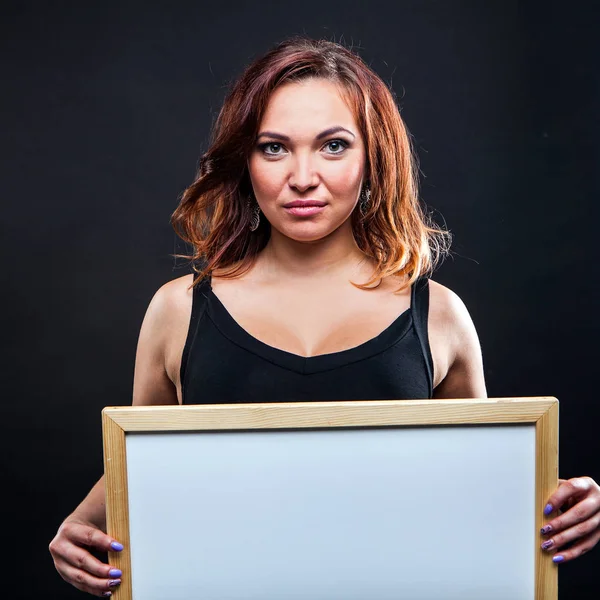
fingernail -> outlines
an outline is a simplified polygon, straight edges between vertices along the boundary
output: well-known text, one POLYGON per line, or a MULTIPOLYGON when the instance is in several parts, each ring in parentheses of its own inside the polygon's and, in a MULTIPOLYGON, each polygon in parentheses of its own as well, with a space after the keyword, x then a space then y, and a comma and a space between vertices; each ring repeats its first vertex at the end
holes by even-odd
POLYGON ((102 593, 102 596, 107 597, 111 596, 112 594, 113 593, 109 591, 102 593))
POLYGON ((123 546, 121 543, 114 541, 110 543, 112 549, 116 551, 120 551, 123 550, 123 546))
POLYGON ((556 555, 558 556, 554 556, 552 560, 556 563, 558 562, 562 562, 564 560, 564 556, 560 555, 556 555))
POLYGON ((548 524, 541 528, 540 532, 545 535, 551 531, 552 531, 552 526, 548 524))
POLYGON ((120 579, 116 579, 114 580, 109 580, 108 585, 109 587, 113 587, 118 585, 122 582, 121 581, 120 579))
POLYGON ((552 545, 553 547, 553 540, 548 540, 541 544, 541 547, 546 550, 547 549, 549 549, 552 545))
POLYGON ((548 515, 553 512, 553 507, 551 504, 547 504, 544 509, 544 514, 547 515, 548 515))
POLYGON ((118 569, 111 569, 109 572, 109 577, 114 578, 118 578, 122 576, 122 571, 118 569))

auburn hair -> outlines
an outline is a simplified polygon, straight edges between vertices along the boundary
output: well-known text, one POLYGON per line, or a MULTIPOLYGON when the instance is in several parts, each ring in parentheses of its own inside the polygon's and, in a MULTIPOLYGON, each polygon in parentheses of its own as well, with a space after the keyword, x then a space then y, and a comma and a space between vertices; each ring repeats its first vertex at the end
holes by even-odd
POLYGON ((213 127, 209 148, 200 158, 194 181, 183 193, 170 221, 177 235, 193 247, 193 255, 172 255, 192 260, 193 270, 199 275, 194 284, 217 269, 222 277, 230 278, 246 273, 270 238, 270 224, 263 218, 255 232, 249 228, 253 207, 246 201, 252 190, 247 163, 255 144, 259 126, 272 92, 280 85, 309 78, 323 78, 337 84, 355 119, 363 137, 366 150, 366 166, 365 179, 369 184, 371 192, 366 215, 355 209, 351 217, 353 235, 360 250, 374 260, 376 266, 372 279, 356 286, 365 289, 384 277, 392 275, 403 276, 406 288, 422 275, 430 275, 441 258, 450 250, 451 234, 437 226, 421 207, 418 196, 418 163, 393 93, 376 73, 356 54, 338 43, 301 37, 294 37, 280 43, 248 66, 229 91, 213 127))

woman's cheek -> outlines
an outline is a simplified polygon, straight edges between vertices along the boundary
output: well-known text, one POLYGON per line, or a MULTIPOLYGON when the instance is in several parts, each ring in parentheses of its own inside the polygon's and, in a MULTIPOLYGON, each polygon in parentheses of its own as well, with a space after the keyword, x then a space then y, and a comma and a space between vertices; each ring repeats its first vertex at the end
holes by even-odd
POLYGON ((344 194, 349 193, 358 188, 363 173, 363 169, 361 165, 358 161, 350 163, 342 161, 340 163, 334 164, 327 175, 327 179, 330 189, 338 191, 344 194))
POLYGON ((279 195, 283 185, 283 176, 281 169, 277 169, 274 163, 270 165, 257 165, 251 172, 251 178, 255 193, 264 203, 275 202, 279 195))
POLYGON ((354 203, 357 199, 360 191, 358 186, 360 182, 360 179, 353 180, 345 179, 331 180, 328 185, 328 190, 332 200, 345 205, 354 203))

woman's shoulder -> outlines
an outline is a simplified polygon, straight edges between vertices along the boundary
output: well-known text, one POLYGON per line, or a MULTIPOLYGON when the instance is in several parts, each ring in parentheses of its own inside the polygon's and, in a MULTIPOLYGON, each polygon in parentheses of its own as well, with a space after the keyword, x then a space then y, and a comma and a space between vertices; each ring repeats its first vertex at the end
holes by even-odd
POLYGON ((164 283, 155 293, 150 304, 155 306, 156 311, 166 319, 171 312, 191 309, 191 305, 193 293, 192 286, 194 274, 186 274, 164 283))
POLYGON ((174 279, 162 284, 154 294, 147 308, 142 327, 149 332, 156 343, 161 343, 163 347, 168 346, 174 335, 182 334, 186 329, 191 316, 193 293, 192 289, 193 275, 189 274, 174 279))
POLYGON ((430 278, 428 279, 430 303, 430 308, 440 311, 446 311, 450 313, 454 313, 459 312, 464 304, 458 294, 448 287, 430 278))
POLYGON ((451 333, 458 336, 468 334, 473 327, 473 323, 469 312, 464 302, 459 295, 448 287, 432 279, 429 279, 429 321, 436 323, 445 328, 447 333, 451 333))
POLYGON ((159 288, 158 292, 160 292, 171 298, 176 297, 182 294, 186 295, 192 293, 191 287, 194 280, 194 273, 190 273, 185 275, 175 278, 165 283, 159 288))

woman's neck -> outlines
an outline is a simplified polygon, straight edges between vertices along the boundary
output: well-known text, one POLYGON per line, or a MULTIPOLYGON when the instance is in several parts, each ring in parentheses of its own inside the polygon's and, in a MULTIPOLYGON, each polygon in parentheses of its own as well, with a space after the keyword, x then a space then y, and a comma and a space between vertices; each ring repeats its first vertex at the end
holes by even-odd
POLYGON ((313 242, 298 242, 282 235, 278 232, 272 231, 271 237, 267 245, 260 255, 256 265, 263 276, 269 279, 275 278, 279 280, 292 279, 298 283, 307 280, 314 284, 315 280, 336 277, 351 279, 368 269, 372 261, 359 249, 350 230, 347 234, 339 230, 326 238, 313 242))

